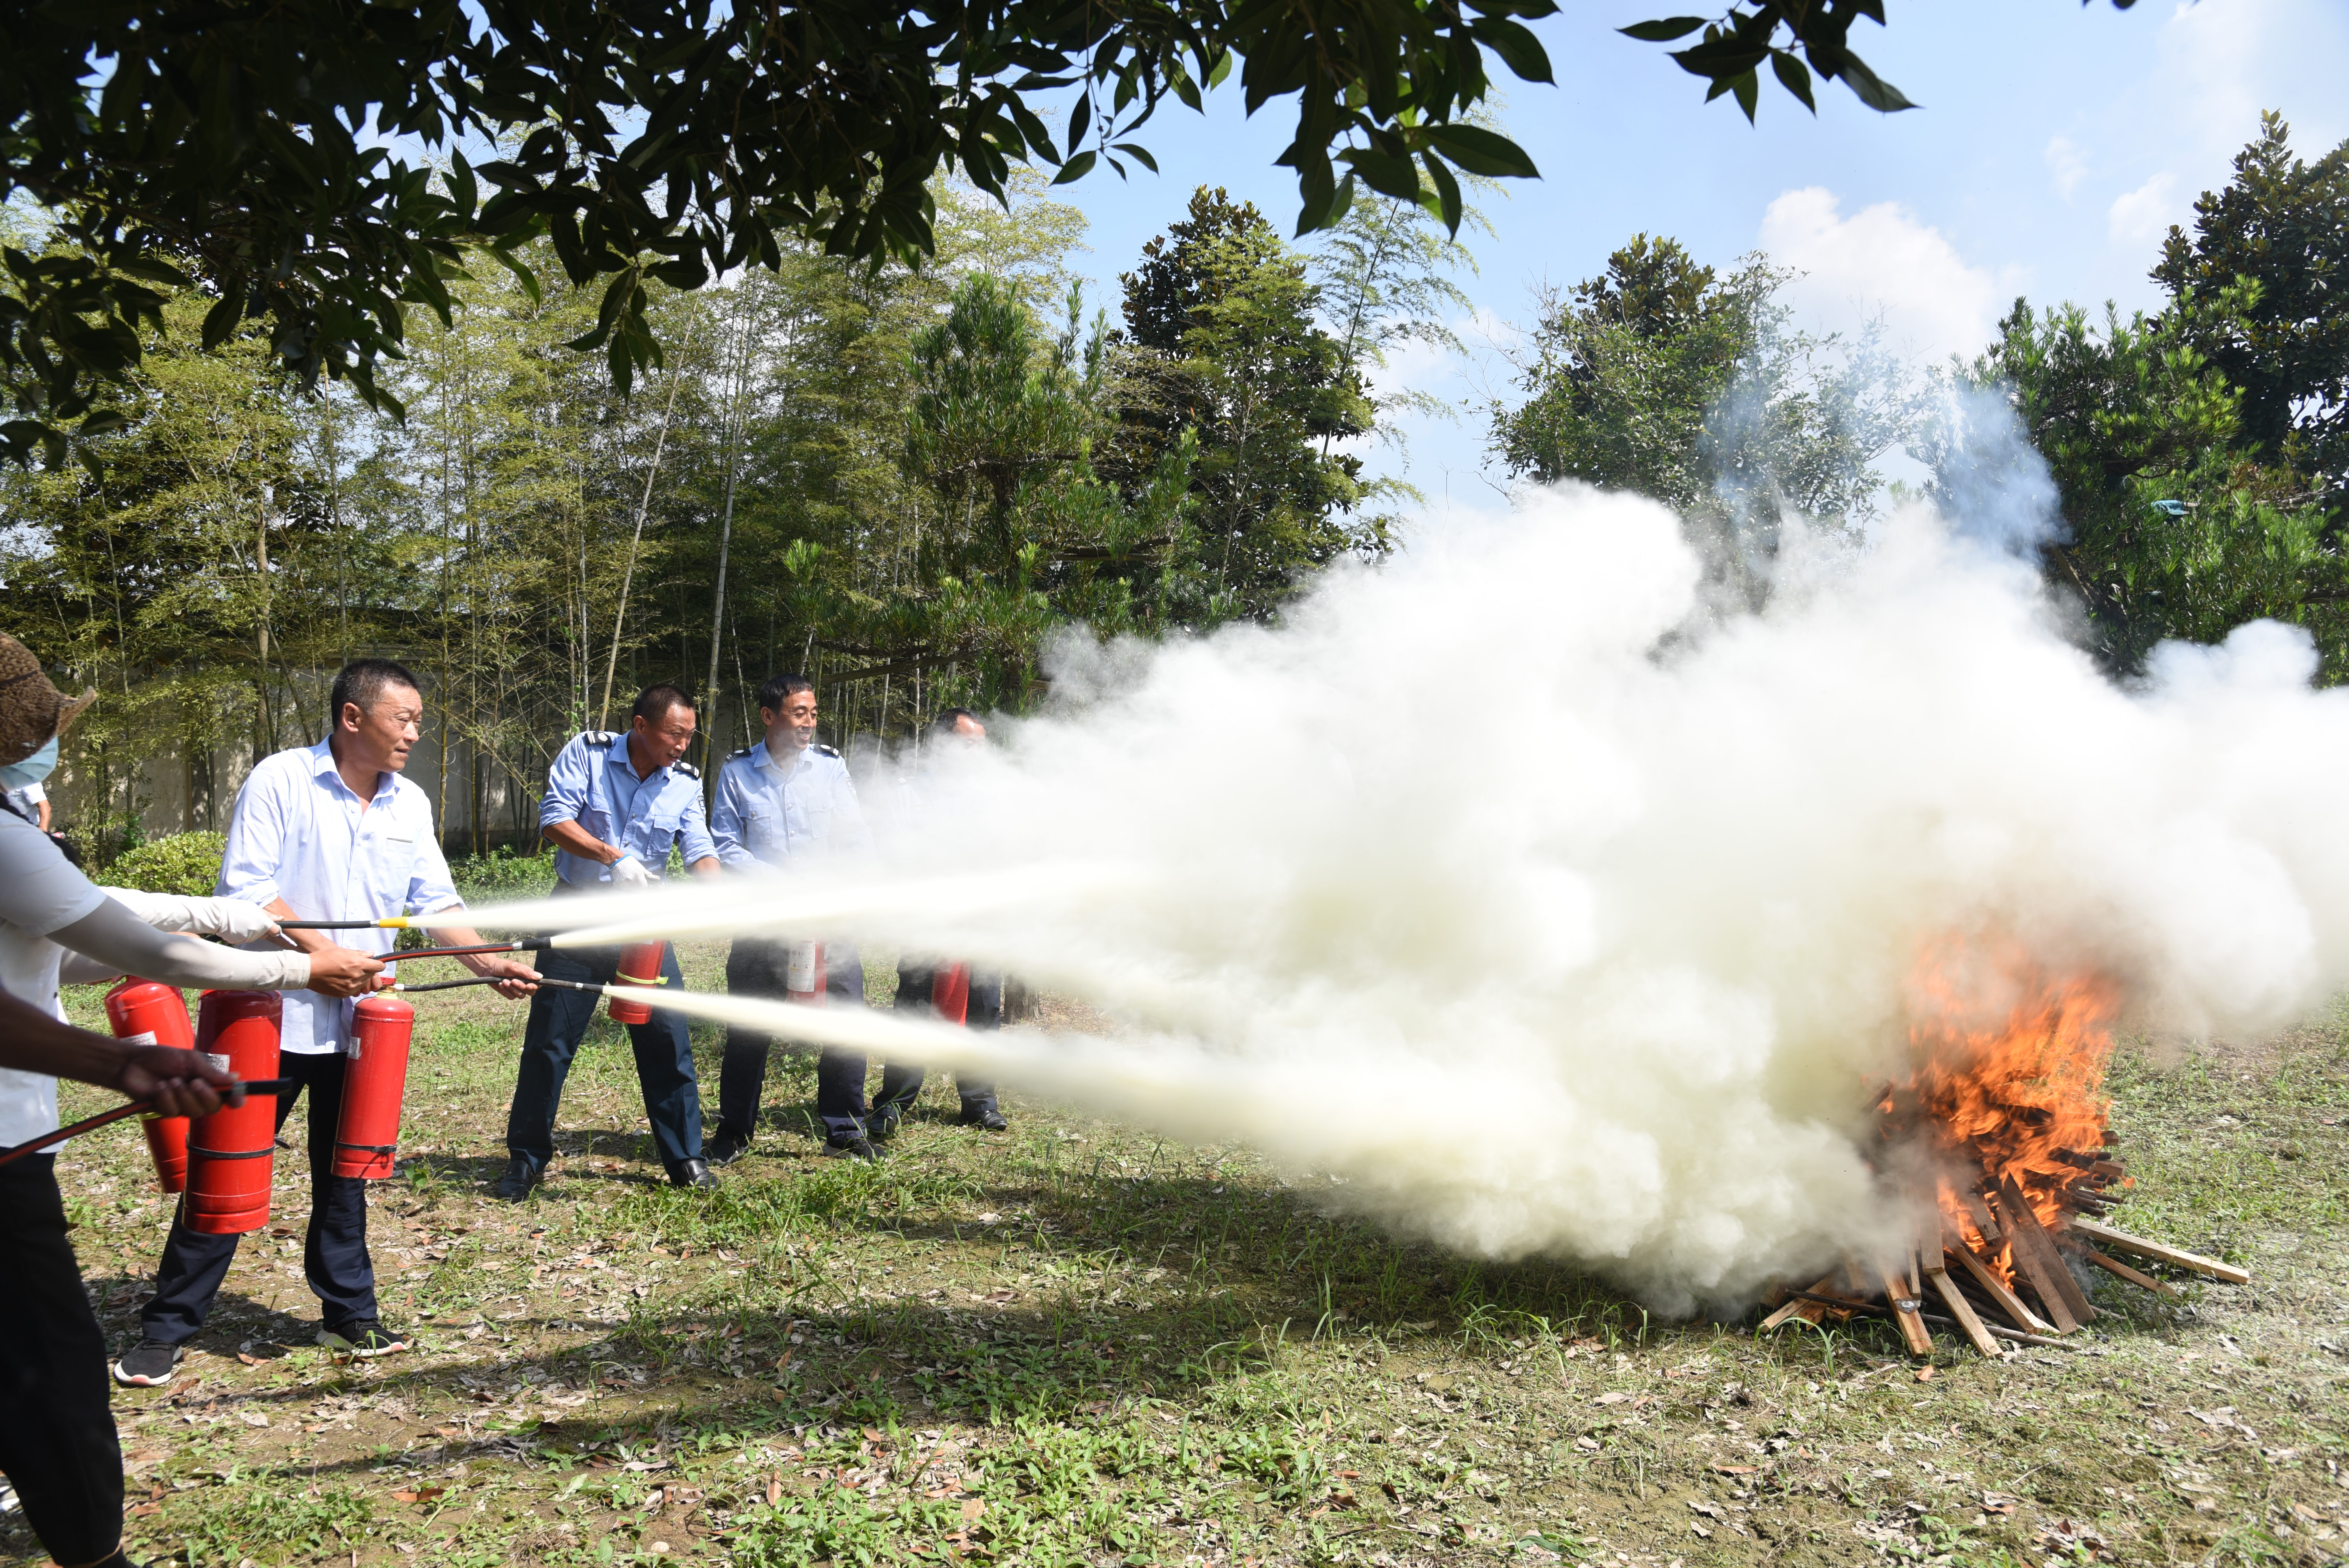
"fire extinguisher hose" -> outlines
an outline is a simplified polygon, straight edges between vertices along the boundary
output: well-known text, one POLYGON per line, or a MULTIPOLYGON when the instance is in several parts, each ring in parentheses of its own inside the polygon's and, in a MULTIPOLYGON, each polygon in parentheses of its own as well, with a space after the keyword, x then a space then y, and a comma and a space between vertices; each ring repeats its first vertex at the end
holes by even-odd
MULTIPOLYGON (((127 1103, 94 1116, 52 1130, 30 1140, 0 1151, 0 1166, 64 1140, 126 1119, 152 1111, 156 1104, 151 1099, 127 1103)), ((280 1096, 292 1092, 296 1085, 289 1078, 246 1081, 241 1086, 247 1095, 280 1096)), ((222 1156, 199 1150, 207 1158, 231 1158, 249 1156, 222 1156)))

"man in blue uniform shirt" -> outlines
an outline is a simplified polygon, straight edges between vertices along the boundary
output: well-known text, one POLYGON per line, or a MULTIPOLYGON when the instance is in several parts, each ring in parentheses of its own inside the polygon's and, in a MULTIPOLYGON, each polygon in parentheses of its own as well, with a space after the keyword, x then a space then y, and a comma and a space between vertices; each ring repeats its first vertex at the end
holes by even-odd
MULTIPOLYGON (((698 771, 681 760, 697 731, 692 703, 675 686, 655 685, 637 695, 626 734, 585 731, 570 740, 553 760, 541 811, 542 833, 556 847, 557 896, 647 889, 663 881, 673 845, 697 876, 716 877, 720 866, 706 824, 698 771)), ((554 1126, 563 1084, 598 1003, 594 992, 543 987, 533 997, 508 1126, 509 1166, 494 1190, 500 1198, 519 1202, 538 1184, 554 1152, 554 1126)), ((656 1008, 648 1023, 627 1026, 649 1123, 672 1184, 697 1189, 716 1185, 702 1150, 700 1102, 687 1024, 681 1015, 656 1008)), ((554 978, 601 985, 616 978, 619 948, 549 950, 538 966, 554 978)), ((673 947, 663 950, 662 982, 682 986, 673 947)))
MULTIPOLYGON (((721 769, 710 823, 719 855, 730 870, 767 874, 803 868, 839 855, 869 852, 873 844, 845 765, 836 749, 816 743, 817 707, 813 686, 803 676, 776 676, 762 685, 757 698, 767 735, 763 742, 730 756, 721 769)), ((720 1074, 719 1132, 710 1148, 711 1162, 723 1166, 740 1156, 754 1135, 771 1035, 730 1026, 720 1074)), ((865 1057, 828 1047, 819 1056, 817 1110, 826 1127, 826 1154, 871 1160, 875 1154, 866 1137, 865 1057)), ((790 941, 744 937, 735 940, 728 960, 728 990, 733 994, 779 998, 786 995, 790 941)), ((834 941, 823 944, 826 1002, 833 1006, 863 1006, 864 969, 854 944, 834 941)))
MULTIPOLYGON (((868 1135, 883 1139, 892 1136, 917 1097, 925 1078, 924 1067, 892 1062, 885 1067, 879 1097, 873 1105, 868 1135)), ((986 725, 970 710, 957 707, 942 711, 932 723, 929 751, 932 766, 986 745, 986 725)), ((981 1032, 1001 1028, 1005 979, 1000 970, 967 967, 966 1027, 981 1032)), ((945 965, 910 954, 900 954, 895 1008, 935 1015, 935 986, 945 965)), ((958 1070, 956 1076, 962 1125, 1003 1131, 1008 1128, 991 1079, 958 1070)), ((935 808, 936 779, 914 779, 907 809, 901 811, 901 827, 939 837, 947 825, 924 819, 923 806, 935 808)))

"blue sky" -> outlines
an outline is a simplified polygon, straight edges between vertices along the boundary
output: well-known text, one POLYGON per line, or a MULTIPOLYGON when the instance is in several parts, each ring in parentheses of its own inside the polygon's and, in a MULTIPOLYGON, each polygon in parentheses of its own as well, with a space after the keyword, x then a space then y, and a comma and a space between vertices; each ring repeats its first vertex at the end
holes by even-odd
MULTIPOLYGON (((1484 509, 1499 500, 1483 452, 1485 398, 1508 392, 1507 324, 1529 321, 1536 289, 1588 276, 1634 231, 1670 234, 1714 263, 1758 248, 1806 273, 1788 295, 1806 324, 1832 330, 1880 313, 1898 342, 1923 360, 1978 347, 2013 296, 2151 306, 2158 294, 2146 276, 2168 223, 2188 221, 2196 193, 2222 182, 2265 108, 2284 111, 2302 156, 2314 156, 2349 137, 2349 3, 2340 0, 2141 0, 2130 12, 2066 0, 1889 0, 1888 28, 1859 23, 1854 46, 1922 108, 1882 118, 1837 86, 1821 83, 1817 118, 1771 87, 1753 129, 1726 99, 1704 106, 1702 82, 1614 27, 1684 8, 1662 0, 1566 0, 1563 14, 1538 26, 1559 85, 1509 84, 1504 124, 1543 170, 1539 182, 1512 181, 1488 211, 1498 233, 1476 242, 1479 274, 1459 279, 1476 306, 1466 357, 1399 362, 1395 372, 1460 408, 1459 423, 1412 422, 1409 476, 1434 502, 1484 509)), ((1278 100, 1249 121, 1230 89, 1211 96, 1206 118, 1173 106, 1143 135, 1164 171, 1122 183, 1102 170, 1056 192, 1089 215, 1091 251, 1078 261, 1113 311, 1117 279, 1201 183, 1222 184, 1290 228, 1298 207, 1292 176, 1271 163, 1290 135, 1290 112, 1278 100)))

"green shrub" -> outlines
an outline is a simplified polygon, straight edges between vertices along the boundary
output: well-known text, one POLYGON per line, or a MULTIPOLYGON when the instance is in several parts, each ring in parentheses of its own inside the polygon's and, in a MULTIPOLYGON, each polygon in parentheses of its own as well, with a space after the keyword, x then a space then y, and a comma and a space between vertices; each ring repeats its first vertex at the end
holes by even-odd
POLYGON ((465 857, 450 862, 453 882, 469 905, 543 896, 548 892, 555 881, 552 851, 523 856, 503 848, 484 855, 465 857))
POLYGON ((225 835, 220 832, 199 831, 179 833, 150 840, 126 851, 112 861, 97 879, 105 884, 149 892, 192 896, 211 896, 215 889, 224 853, 225 835))

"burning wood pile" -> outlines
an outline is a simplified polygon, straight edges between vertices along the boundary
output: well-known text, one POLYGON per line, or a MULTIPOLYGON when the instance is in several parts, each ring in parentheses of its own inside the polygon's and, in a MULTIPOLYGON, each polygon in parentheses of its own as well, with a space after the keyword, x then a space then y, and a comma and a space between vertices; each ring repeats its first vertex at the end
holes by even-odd
POLYGON ((1869 1159, 1901 1220, 1883 1255, 1851 1258, 1805 1290, 1784 1289, 1764 1329, 1801 1318, 1814 1324, 1861 1315, 1892 1319, 1912 1354, 1930 1354, 1934 1326, 1958 1332, 1984 1355, 1999 1356, 2003 1343, 2053 1345, 2097 1316, 2080 1282, 2094 1268, 2167 1297, 2171 1288, 2114 1253, 2242 1284, 2246 1270, 2125 1233, 2104 1222, 2132 1187, 2106 1122, 2109 1102, 2101 1091, 2118 1006, 2116 989, 2098 978, 2048 979, 2011 945, 1950 942, 1930 950, 1912 985, 1911 1076, 1882 1086, 1868 1100, 1876 1117, 1869 1159))

